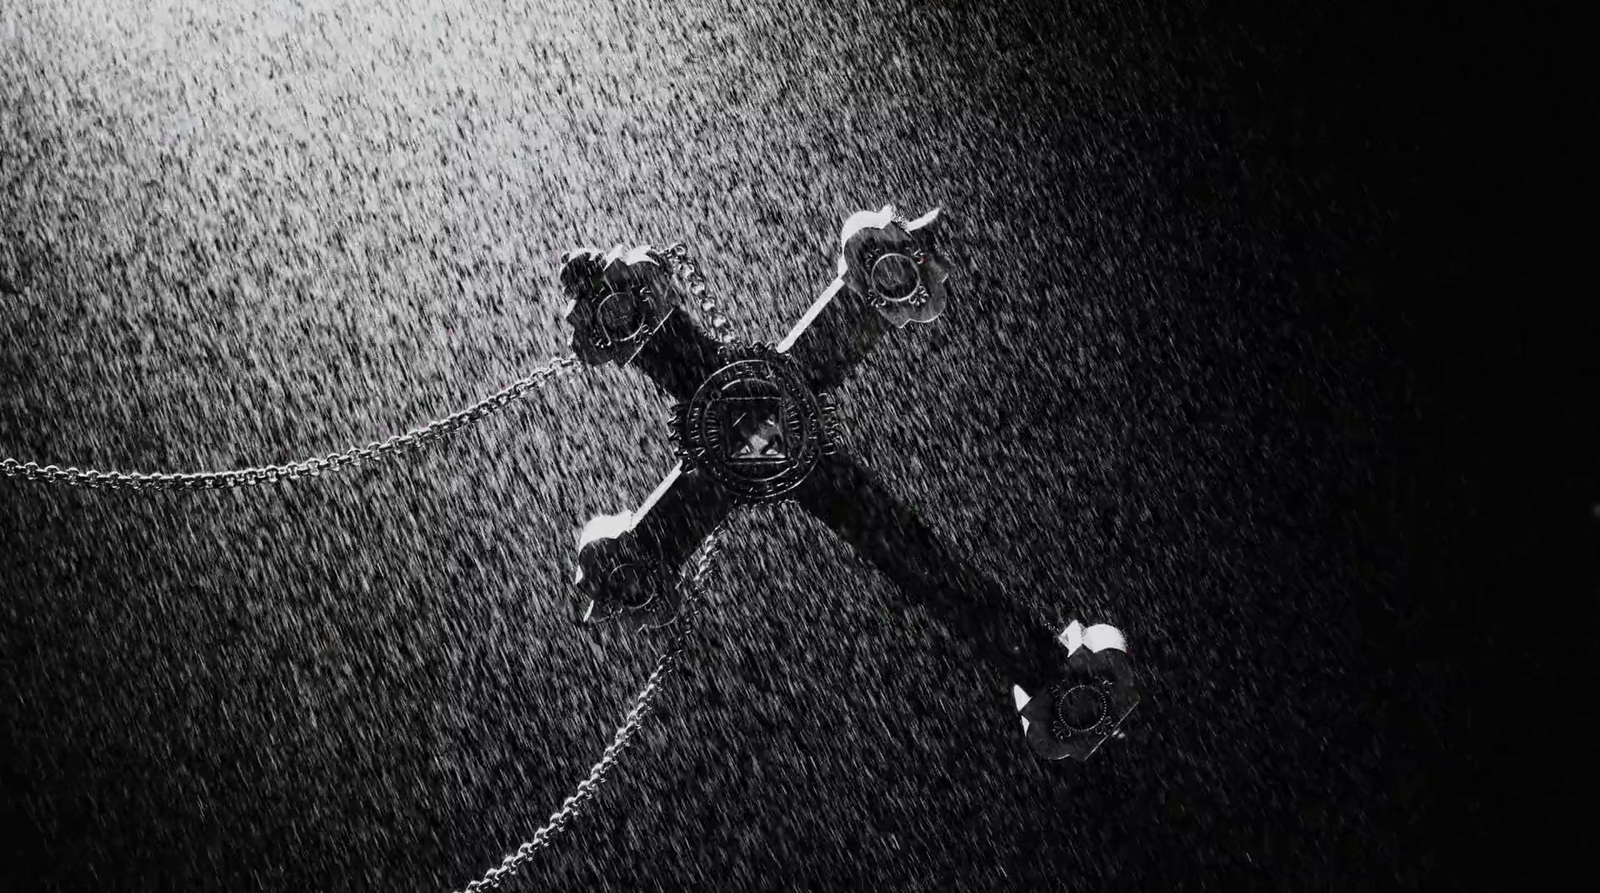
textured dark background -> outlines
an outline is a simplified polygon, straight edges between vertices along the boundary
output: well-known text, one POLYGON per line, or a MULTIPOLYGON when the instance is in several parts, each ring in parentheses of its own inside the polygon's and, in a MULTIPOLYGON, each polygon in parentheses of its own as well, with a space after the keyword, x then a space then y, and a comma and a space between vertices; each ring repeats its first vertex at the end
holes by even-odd
MULTIPOLYGON (((350 3, 12 0, 0 13, 0 455, 122 470, 216 468, 296 458, 395 433, 496 389, 563 347, 553 256, 580 243, 688 241, 741 334, 779 336, 830 279, 839 223, 862 207, 948 208, 961 268, 957 301, 943 320, 892 337, 841 395, 851 445, 940 530, 1046 615, 1114 622, 1130 634, 1147 692, 1128 733, 1085 765, 1041 765, 978 705, 1004 691, 961 659, 947 636, 819 526, 789 507, 736 524, 714 611, 662 713, 590 814, 522 879, 524 889, 648 889, 866 885, 919 890, 1265 885, 1280 888, 1475 886, 1527 859, 1500 834, 1539 819, 1498 802, 1515 781, 1495 756, 1516 734, 1479 707, 1534 650, 1505 629, 1538 570, 1524 546, 1592 524, 1593 477, 1532 467, 1514 487, 1490 483, 1509 449, 1564 422, 1553 388, 1513 395, 1506 371, 1537 351, 1530 286, 1500 296, 1503 319, 1467 313, 1490 254, 1513 252, 1522 230, 1475 231, 1504 178, 1482 175, 1511 113, 1488 94, 1521 46, 1503 21, 1490 32, 1451 7, 1218 10, 1155 3, 809 4, 350 3)), ((140 497, 0 486, 0 889, 442 890, 459 886, 529 835, 589 767, 658 649, 655 639, 569 626, 574 531, 589 515, 636 504, 670 464, 663 399, 638 375, 615 369, 563 383, 411 462, 263 492, 140 497)))

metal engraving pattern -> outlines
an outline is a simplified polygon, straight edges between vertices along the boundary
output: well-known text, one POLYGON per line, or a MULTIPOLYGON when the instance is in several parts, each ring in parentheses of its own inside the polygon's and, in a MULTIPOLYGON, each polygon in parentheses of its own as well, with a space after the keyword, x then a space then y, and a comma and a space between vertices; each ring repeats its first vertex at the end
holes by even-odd
POLYGON ((702 469, 740 502, 762 502, 780 498, 802 484, 821 456, 831 452, 835 418, 832 401, 823 401, 808 388, 802 372, 794 362, 766 345, 758 344, 728 352, 727 363, 702 385, 690 402, 676 408, 673 433, 685 469, 702 469))

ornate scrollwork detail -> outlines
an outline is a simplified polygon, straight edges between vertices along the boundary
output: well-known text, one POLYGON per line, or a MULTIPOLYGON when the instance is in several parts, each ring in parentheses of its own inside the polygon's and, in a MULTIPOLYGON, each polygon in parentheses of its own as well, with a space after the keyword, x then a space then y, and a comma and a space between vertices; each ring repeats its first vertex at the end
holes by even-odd
POLYGON ((579 248, 564 255, 560 278, 568 302, 564 314, 574 328, 572 348, 580 359, 592 366, 612 362, 622 365, 632 359, 682 299, 667 257, 646 245, 625 250, 619 245, 606 253, 594 248, 579 248))
POLYGON ((947 304, 949 267, 939 252, 934 228, 940 218, 938 208, 910 222, 896 215, 893 206, 886 206, 878 212, 860 212, 848 218, 842 231, 839 274, 848 288, 867 299, 893 326, 902 327, 910 322, 926 323, 937 319, 947 304))

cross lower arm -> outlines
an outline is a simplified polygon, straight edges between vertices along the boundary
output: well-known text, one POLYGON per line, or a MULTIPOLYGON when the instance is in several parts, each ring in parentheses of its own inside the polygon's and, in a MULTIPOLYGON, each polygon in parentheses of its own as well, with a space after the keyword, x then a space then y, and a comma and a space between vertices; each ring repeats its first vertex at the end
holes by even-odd
POLYGON ((1044 673, 1060 650, 1051 634, 1003 592, 1000 586, 945 545, 931 528, 881 484, 872 472, 848 456, 826 457, 796 494, 801 505, 845 539, 863 559, 883 570, 907 595, 920 599, 933 614, 972 643, 974 648, 1002 674, 1008 684, 1029 683, 1044 673))

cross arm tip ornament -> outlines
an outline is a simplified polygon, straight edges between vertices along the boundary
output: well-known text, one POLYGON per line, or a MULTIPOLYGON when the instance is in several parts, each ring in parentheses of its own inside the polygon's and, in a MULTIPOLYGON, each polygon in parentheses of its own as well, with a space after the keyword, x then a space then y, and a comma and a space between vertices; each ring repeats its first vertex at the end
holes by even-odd
POLYGON ((1002 677, 1022 681, 1012 692, 1028 744, 1044 760, 1086 759, 1110 736, 1139 700, 1121 632, 1103 624, 1084 628, 1076 621, 1058 636, 1049 634, 1000 597, 999 587, 963 563, 864 469, 838 452, 837 420, 831 392, 890 330, 938 319, 948 300, 949 270, 935 235, 944 218, 938 209, 908 220, 888 206, 851 215, 842 228, 837 276, 779 345, 737 345, 707 337, 676 307, 704 294, 704 280, 684 248, 580 249, 565 256, 561 276, 576 353, 586 362, 637 366, 676 400, 671 435, 681 460, 638 511, 596 517, 580 534, 577 582, 586 600, 579 619, 587 624, 615 619, 636 630, 664 625, 680 610, 681 566, 736 505, 793 498, 853 544, 858 552, 962 630, 1002 677), (1060 647, 1070 655, 1058 673, 1060 647))
POLYGON ((648 544, 634 529, 636 518, 634 512, 595 516, 585 526, 578 537, 579 561, 574 581, 583 597, 575 618, 583 626, 619 619, 630 628, 637 630, 662 626, 676 616, 680 603, 675 584, 648 544))
POLYGON ((564 317, 573 325, 572 348, 581 361, 594 366, 612 362, 622 366, 632 359, 683 299, 666 254, 647 245, 628 248, 618 245, 607 251, 587 246, 563 254, 560 279, 565 299, 564 317))
POLYGON ((1070 652, 1065 671, 1049 684, 1013 685, 1012 696, 1028 743, 1038 756, 1048 760, 1073 759, 1085 761, 1108 739, 1118 734, 1117 729, 1140 701, 1131 661, 1126 652, 1126 639, 1117 628, 1100 623, 1085 630, 1077 620, 1070 623, 1057 639, 1070 652))
POLYGON ((936 208, 911 221, 897 215, 891 204, 877 211, 860 211, 847 219, 841 231, 835 278, 776 347, 796 358, 807 370, 814 388, 825 391, 841 385, 887 333, 911 323, 930 323, 941 316, 950 298, 950 267, 941 251, 940 225, 946 217, 936 208))
POLYGON ((838 275, 844 286, 868 301, 893 327, 900 328, 911 322, 928 323, 938 319, 948 302, 949 265, 940 250, 942 211, 936 208, 911 221, 897 214, 892 204, 877 211, 861 211, 848 218, 842 230, 838 275))
POLYGON ((683 564, 730 511, 732 502, 712 480, 681 464, 670 471, 638 510, 593 517, 580 532, 576 582, 580 599, 578 622, 589 625, 614 620, 631 631, 661 627, 674 619, 682 605, 683 564))

